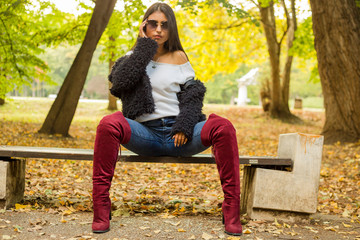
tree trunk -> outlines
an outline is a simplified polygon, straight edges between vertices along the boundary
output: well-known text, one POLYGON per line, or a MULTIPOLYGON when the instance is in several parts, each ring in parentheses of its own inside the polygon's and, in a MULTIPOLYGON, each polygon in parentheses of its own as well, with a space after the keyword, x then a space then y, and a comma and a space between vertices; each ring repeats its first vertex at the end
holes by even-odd
POLYGON ((359 102, 360 92, 360 12, 354 0, 310 0, 312 12, 313 28, 315 39, 315 48, 317 52, 318 68, 322 86, 324 101, 326 119, 322 133, 325 138, 325 143, 330 144, 338 141, 343 142, 354 142, 360 140, 360 106, 359 102))
POLYGON ((262 24, 264 29, 267 42, 270 59, 271 67, 271 96, 270 115, 275 118, 278 118, 284 120, 288 120, 294 117, 290 112, 288 105, 288 103, 284 103, 282 95, 282 92, 280 80, 280 50, 281 42, 279 43, 277 39, 275 18, 273 1, 270 1, 268 7, 262 7, 259 2, 259 7, 262 24))
MULTIPOLYGON (((117 106, 117 98, 110 93, 110 90, 108 93, 108 110, 110 110, 114 111, 118 109, 117 106)), ((113 57, 114 59, 114 54, 111 50, 111 59, 109 61, 109 74, 111 73, 112 67, 114 64, 113 57)), ((110 41, 115 41, 115 40, 111 35, 109 38, 110 41)), ((108 82, 109 86, 109 90, 112 86, 112 85, 110 81, 108 82)))
POLYGON ((54 102, 39 132, 50 134, 60 134, 64 136, 69 136, 68 132, 81 94, 95 49, 100 38, 107 25, 113 11, 116 1, 117 0, 97 0, 95 6, 90 23, 81 47, 62 85, 57 97, 54 102))
POLYGON ((283 77, 282 86, 282 90, 283 104, 288 108, 289 108, 288 104, 289 100, 290 90, 290 82, 291 68, 293 59, 293 55, 289 55, 289 51, 293 45, 293 42, 295 38, 295 32, 297 28, 296 10, 295 7, 295 0, 291 0, 291 17, 287 10, 285 3, 285 1, 283 0, 282 2, 286 15, 288 26, 289 28, 287 34, 287 47, 288 53, 286 58, 283 77))
POLYGON ((4 105, 5 103, 5 99, 1 98, 0 99, 0 105, 4 105))

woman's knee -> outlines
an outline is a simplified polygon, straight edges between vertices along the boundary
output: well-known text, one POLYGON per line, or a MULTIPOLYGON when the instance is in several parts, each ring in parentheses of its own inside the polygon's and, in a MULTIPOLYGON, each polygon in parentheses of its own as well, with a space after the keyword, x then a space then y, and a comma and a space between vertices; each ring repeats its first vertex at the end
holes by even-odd
POLYGON ((201 140, 203 144, 203 145, 208 146, 214 144, 215 139, 231 137, 231 138, 236 137, 236 131, 232 123, 227 119, 219 116, 215 114, 211 114, 205 124, 201 132, 201 140))
POLYGON ((226 132, 232 132, 236 131, 232 123, 227 119, 214 114, 211 114, 208 120, 209 121, 211 121, 211 126, 212 124, 213 128, 219 129, 223 129, 226 132))
POLYGON ((122 126, 126 120, 123 116, 121 112, 117 112, 103 117, 99 123, 98 127, 97 128, 97 132, 118 132, 118 128, 122 126))

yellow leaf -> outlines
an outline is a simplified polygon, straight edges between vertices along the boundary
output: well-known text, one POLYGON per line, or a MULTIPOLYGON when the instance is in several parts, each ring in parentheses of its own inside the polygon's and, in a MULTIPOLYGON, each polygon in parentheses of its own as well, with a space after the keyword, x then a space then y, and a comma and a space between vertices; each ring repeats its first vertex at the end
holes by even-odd
POLYGON ((331 227, 327 227, 324 229, 329 230, 336 232, 336 229, 334 227, 330 226, 331 227))
POLYGON ((65 210, 63 213, 64 216, 70 215, 72 212, 71 210, 65 210))
POLYGON ((284 228, 291 228, 291 226, 285 223, 283 223, 284 228))
POLYGON ((29 206, 27 205, 15 204, 15 208, 16 210, 23 209, 27 208, 29 206))
POLYGON ((242 232, 245 234, 251 234, 253 232, 249 229, 246 229, 242 232))
POLYGON ((177 232, 185 232, 187 231, 181 228, 177 230, 179 231, 177 232))
POLYGON ((61 222, 62 223, 66 223, 67 222, 63 217, 62 215, 61 222))
POLYGON ((348 224, 342 223, 345 228, 352 228, 352 226, 348 224))
POLYGON ((275 227, 281 228, 282 226, 282 225, 278 223, 277 219, 275 217, 274 224, 277 226, 275 227))
POLYGON ((228 240, 240 240, 240 237, 237 237, 231 236, 226 239, 228 240))

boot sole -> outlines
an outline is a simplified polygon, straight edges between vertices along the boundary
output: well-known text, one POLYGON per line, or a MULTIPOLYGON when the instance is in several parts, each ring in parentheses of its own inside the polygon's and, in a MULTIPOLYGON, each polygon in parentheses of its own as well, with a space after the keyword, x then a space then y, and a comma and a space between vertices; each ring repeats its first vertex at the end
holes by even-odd
POLYGON ((109 228, 105 230, 94 230, 91 232, 99 234, 109 232, 110 230, 110 228, 109 228))
POLYGON ((241 233, 232 233, 225 231, 224 231, 226 234, 234 236, 240 236, 243 234, 241 233))

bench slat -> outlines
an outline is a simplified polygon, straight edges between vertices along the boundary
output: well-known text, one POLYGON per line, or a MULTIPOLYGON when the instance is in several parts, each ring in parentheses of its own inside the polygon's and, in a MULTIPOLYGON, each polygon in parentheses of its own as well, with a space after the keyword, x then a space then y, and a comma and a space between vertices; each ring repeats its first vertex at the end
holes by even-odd
MULTIPOLYGON (((59 159, 74 160, 93 160, 93 149, 62 148, 40 147, 14 146, 0 146, 0 157, 27 158, 59 159)), ((215 161, 211 154, 198 154, 191 157, 170 157, 166 156, 156 157, 143 157, 129 151, 121 151, 121 155, 120 162, 142 162, 165 163, 192 163, 215 164, 215 161)), ((240 164, 249 164, 255 166, 279 166, 292 167, 292 160, 287 158, 267 157, 243 156, 239 157, 240 164)))

